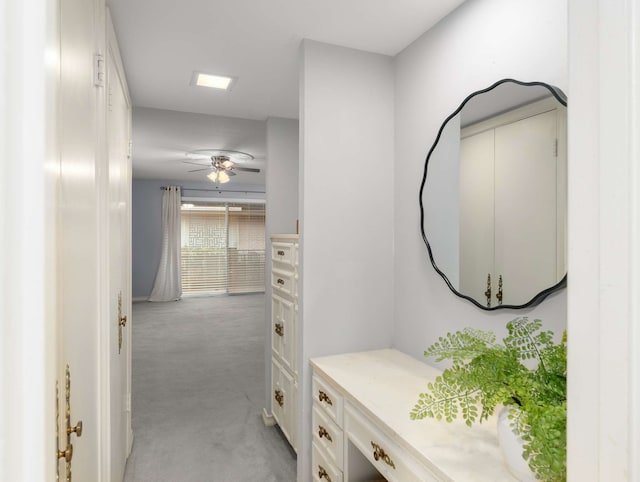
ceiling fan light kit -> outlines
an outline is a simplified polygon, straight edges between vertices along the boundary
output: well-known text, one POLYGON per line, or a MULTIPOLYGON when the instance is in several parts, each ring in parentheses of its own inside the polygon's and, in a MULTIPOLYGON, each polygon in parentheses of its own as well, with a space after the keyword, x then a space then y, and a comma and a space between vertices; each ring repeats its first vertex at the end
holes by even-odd
POLYGON ((238 151, 231 150, 209 149, 202 149, 190 152, 187 154, 190 160, 184 160, 181 162, 202 166, 202 168, 189 171, 189 172, 208 171, 212 171, 207 174, 208 179, 215 183, 225 183, 229 181, 231 176, 236 176, 235 171, 241 171, 259 173, 261 169, 255 168, 237 167, 234 161, 246 161, 253 160, 255 157, 250 154, 238 151), (196 161, 200 158, 200 162, 196 161))

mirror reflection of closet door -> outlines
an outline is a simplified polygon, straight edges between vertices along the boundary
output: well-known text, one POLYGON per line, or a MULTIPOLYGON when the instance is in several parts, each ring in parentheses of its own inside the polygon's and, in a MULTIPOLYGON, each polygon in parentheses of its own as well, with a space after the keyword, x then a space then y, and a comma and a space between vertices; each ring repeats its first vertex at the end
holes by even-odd
POLYGON ((495 132, 495 247, 495 276, 502 275, 504 286, 504 304, 525 304, 531 296, 556 283, 557 213, 556 184, 556 110, 534 116, 497 128, 495 132))
POLYGON ((498 277, 503 276, 504 304, 525 304, 531 295, 555 284, 557 280, 558 201, 557 196, 557 110, 551 110, 477 133, 461 139, 460 232, 460 289, 477 300, 486 300, 487 275, 491 274, 492 287, 491 306, 497 306, 498 277))
POLYGON ((494 270, 494 129, 461 139, 460 154, 460 282, 459 291, 480 302, 487 299, 485 295, 487 275, 494 270))

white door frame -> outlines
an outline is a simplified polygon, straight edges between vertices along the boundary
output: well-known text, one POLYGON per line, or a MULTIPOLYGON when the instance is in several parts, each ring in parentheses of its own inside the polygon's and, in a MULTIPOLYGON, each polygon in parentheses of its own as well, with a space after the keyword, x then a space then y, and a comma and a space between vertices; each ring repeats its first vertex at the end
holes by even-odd
POLYGON ((568 348, 568 480, 572 482, 621 481, 640 481, 640 306, 640 0, 569 0, 569 74, 568 143, 569 157, 568 348))
POLYGON ((0 11, 0 48, 4 54, 0 58, 0 273, 0 384, 2 392, 0 399, 0 479, 15 481, 53 481, 55 477, 55 391, 57 334, 55 214, 57 172, 56 141, 56 105, 59 71, 58 58, 58 4, 56 0, 5 0, 0 11))

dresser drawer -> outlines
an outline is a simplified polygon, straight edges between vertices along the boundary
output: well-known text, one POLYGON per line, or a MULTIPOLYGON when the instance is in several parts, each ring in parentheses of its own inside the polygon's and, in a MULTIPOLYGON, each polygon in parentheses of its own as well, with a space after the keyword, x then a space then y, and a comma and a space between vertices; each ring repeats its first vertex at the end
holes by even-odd
POLYGON ((312 381, 312 395, 314 402, 318 404, 339 427, 343 427, 343 398, 340 394, 321 378, 314 375, 312 381))
POLYGON ((297 266, 298 262, 297 257, 297 244, 291 243, 276 242, 272 242, 272 248, 271 255, 272 261, 286 265, 293 269, 297 266))
POLYGON ((271 273, 271 282, 272 288, 278 292, 284 293, 292 297, 297 297, 297 283, 296 274, 292 271, 278 270, 274 268, 271 273))
POLYGON ((323 453, 313 441, 312 446, 312 467, 311 465, 313 481, 318 482, 342 482, 343 479, 343 475, 342 471, 326 458, 323 453))
POLYGON ((314 402, 312 410, 312 423, 313 441, 317 446, 322 448, 328 459, 339 468, 343 469, 343 431, 337 424, 328 417, 323 408, 319 406, 317 402, 314 402))
POLYGON ((384 477, 390 482, 440 482, 438 478, 434 475, 422 464, 415 459, 377 428, 370 420, 347 404, 344 416, 345 425, 344 426, 345 438, 351 441, 384 477))

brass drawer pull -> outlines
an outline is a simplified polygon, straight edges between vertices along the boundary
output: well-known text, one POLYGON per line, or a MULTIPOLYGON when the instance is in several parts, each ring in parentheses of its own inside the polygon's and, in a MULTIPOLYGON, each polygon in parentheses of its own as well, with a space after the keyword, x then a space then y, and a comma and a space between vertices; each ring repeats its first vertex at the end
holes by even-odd
POLYGON ((275 390, 274 395, 275 400, 276 400, 280 407, 282 407, 284 404, 284 397, 283 393, 279 390, 275 390))
POLYGON ((282 324, 280 323, 276 323, 274 329, 275 333, 282 337, 284 332, 284 328, 282 324))
POLYGON ((282 250, 278 250, 277 253, 277 255, 282 256, 286 255, 284 254, 286 253, 282 250))
POLYGON ((320 479, 324 478, 329 482, 331 482, 331 479, 324 467, 318 465, 318 476, 320 479))
POLYGON ((318 427, 318 434, 319 438, 325 437, 329 442, 332 442, 332 438, 328 431, 322 426, 320 424, 318 427))
POLYGON ((394 463, 387 453, 377 444, 371 441, 371 445, 374 450, 373 455, 375 460, 377 461, 381 460, 388 465, 394 469, 396 468, 394 463))
POLYGON ((279 278, 277 280, 277 284, 282 285, 286 284, 285 283, 285 281, 283 279, 279 278))
POLYGON ((320 402, 326 402, 327 404, 331 406, 333 405, 332 402, 331 398, 324 392, 321 390, 319 390, 319 393, 318 398, 320 402))

